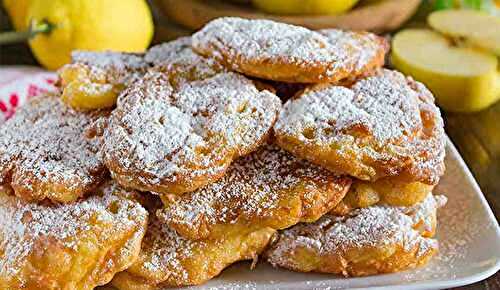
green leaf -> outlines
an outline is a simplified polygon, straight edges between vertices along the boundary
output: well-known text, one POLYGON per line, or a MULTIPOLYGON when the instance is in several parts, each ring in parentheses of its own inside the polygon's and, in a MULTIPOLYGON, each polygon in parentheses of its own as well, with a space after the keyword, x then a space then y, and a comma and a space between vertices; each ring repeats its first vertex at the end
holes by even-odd
POLYGON ((454 0, 436 0, 434 4, 434 9, 437 10, 452 9, 454 6, 454 0))
POLYGON ((464 5, 468 8, 479 10, 481 9, 482 3, 484 1, 480 0, 463 0, 464 5))

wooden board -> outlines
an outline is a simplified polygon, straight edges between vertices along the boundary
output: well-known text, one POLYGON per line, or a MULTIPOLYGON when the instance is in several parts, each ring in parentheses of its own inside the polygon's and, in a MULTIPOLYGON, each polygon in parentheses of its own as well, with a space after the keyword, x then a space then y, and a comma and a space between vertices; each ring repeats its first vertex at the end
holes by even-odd
POLYGON ((259 11, 250 6, 234 4, 226 1, 216 0, 155 0, 158 7, 168 19, 188 28, 196 30, 200 28, 206 23, 216 18, 224 16, 234 16, 253 19, 260 18, 264 18, 304 26, 311 29, 338 28, 357 30, 367 30, 377 32, 391 31, 399 27, 412 16, 420 4, 421 0, 383 0, 376 2, 357 6, 352 10, 347 13, 333 16, 329 15, 319 16, 291 16, 267 14, 259 11))

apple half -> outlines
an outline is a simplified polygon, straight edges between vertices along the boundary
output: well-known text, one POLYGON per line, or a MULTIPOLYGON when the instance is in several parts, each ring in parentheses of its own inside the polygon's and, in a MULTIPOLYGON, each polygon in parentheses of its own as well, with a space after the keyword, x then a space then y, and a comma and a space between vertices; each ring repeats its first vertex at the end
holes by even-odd
POLYGON ((498 70, 498 60, 496 56, 470 47, 460 47, 451 39, 431 30, 425 29, 407 29, 400 32, 393 37, 391 60, 395 68, 423 83, 433 92, 439 105, 449 111, 469 112, 481 110, 492 104, 500 98, 500 74, 498 70))
POLYGON ((449 36, 454 37, 461 38, 473 45, 500 56, 500 18, 488 14, 484 12, 473 10, 443 10, 431 13, 428 18, 428 24, 435 30, 449 36))

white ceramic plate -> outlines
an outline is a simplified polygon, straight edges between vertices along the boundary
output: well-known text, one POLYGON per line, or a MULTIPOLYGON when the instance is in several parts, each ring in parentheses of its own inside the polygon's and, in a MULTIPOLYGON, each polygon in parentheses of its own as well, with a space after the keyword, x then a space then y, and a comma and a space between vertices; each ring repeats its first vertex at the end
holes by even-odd
POLYGON ((447 205, 438 212, 438 225, 437 238, 440 243, 440 253, 426 266, 415 270, 398 273, 358 278, 345 278, 334 275, 297 273, 279 269, 275 269, 265 263, 260 263, 254 271, 249 270, 249 263, 239 263, 227 269, 218 277, 201 286, 183 289, 338 289, 350 288, 363 289, 439 289, 460 286, 480 281, 496 273, 500 268, 500 227, 473 177, 452 143, 448 140, 446 163, 447 168, 446 173, 433 193, 446 195, 448 199, 447 205))

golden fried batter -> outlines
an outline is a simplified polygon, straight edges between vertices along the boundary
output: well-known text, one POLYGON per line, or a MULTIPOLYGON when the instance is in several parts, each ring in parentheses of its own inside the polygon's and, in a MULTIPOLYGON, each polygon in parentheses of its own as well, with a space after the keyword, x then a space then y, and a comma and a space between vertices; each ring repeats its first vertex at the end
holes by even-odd
POLYGON ((258 148, 267 138, 277 117, 281 104, 279 98, 267 90, 259 91, 253 82, 241 75, 233 73, 221 73, 203 80, 187 82, 175 87, 170 82, 167 73, 151 72, 126 90, 119 98, 117 109, 114 110, 105 134, 104 155, 105 163, 110 170, 114 179, 124 186, 145 191, 151 191, 164 194, 180 194, 194 190, 220 178, 234 159, 247 154, 258 148))
POLYGON ((127 198, 128 193, 117 187, 112 183, 108 183, 97 190, 95 195, 73 203, 56 205, 45 203, 41 204, 27 203, 15 197, 0 191, 0 289, 90 289, 108 283, 117 272, 125 270, 136 260, 139 254, 141 242, 146 230, 148 213, 140 204, 127 198))
POLYGON ((423 201, 432 190, 434 186, 424 184, 419 182, 407 183, 396 181, 391 178, 383 178, 373 182, 367 182, 359 180, 354 180, 348 192, 344 198, 331 212, 333 214, 340 215, 344 215, 354 209, 368 207, 377 204, 382 204, 396 206, 411 206, 423 201))
POLYGON ((226 71, 226 69, 214 59, 202 56, 193 51, 191 45, 191 37, 182 37, 175 40, 157 45, 149 49, 145 56, 145 60, 154 66, 153 70, 156 70, 167 73, 170 78, 171 83, 175 88, 186 82, 200 80, 212 77, 219 73, 226 71))
POLYGON ((14 116, 0 127, 0 184, 7 184, 13 187, 15 194, 27 200, 42 200, 46 198, 58 202, 71 202, 97 187, 106 175, 105 167, 98 152, 101 145, 101 139, 87 134, 91 132, 94 123, 105 118, 109 112, 80 113, 73 110, 62 103, 58 95, 51 95, 33 99, 18 110, 14 116))
POLYGON ((270 80, 295 83, 337 82, 358 76, 382 66, 388 45, 384 39, 373 34, 365 32, 351 32, 332 29, 315 32, 302 27, 265 20, 249 20, 231 17, 215 19, 193 35, 192 43, 193 49, 201 54, 213 57, 230 69, 240 72, 246 75, 270 80))
POLYGON ((277 143, 283 148, 298 156, 336 172, 350 175, 363 180, 374 181, 387 176, 402 182, 420 182, 431 185, 436 184, 444 171, 445 137, 442 120, 439 110, 435 105, 433 96, 422 84, 405 77, 397 71, 381 70, 375 75, 358 81, 351 88, 326 84, 316 85, 304 90, 302 94, 286 103, 274 128, 277 143))
POLYGON ((225 236, 254 231, 268 227, 275 229, 283 229, 291 226, 299 222, 313 222, 337 205, 346 193, 351 182, 348 177, 340 177, 308 162, 298 159, 274 145, 267 145, 255 152, 238 160, 232 164, 225 176, 216 182, 191 193, 169 200, 164 197, 165 207, 158 212, 158 217, 181 235, 191 240, 206 239, 219 239, 225 236))
POLYGON ((192 241, 183 238, 156 219, 152 217, 145 237, 142 246, 139 258, 126 272, 118 273, 112 281, 112 285, 121 290, 133 290, 164 289, 162 287, 194 285, 201 284, 216 276, 225 268, 236 261, 254 259, 263 251, 276 231, 269 228, 264 228, 254 232, 228 234, 222 239, 211 241, 192 241))
POLYGON ((438 244, 436 240, 431 238, 434 234, 436 223, 436 209, 446 204, 446 198, 442 196, 433 197, 431 193, 422 202, 414 206, 408 207, 374 206, 353 211, 348 216, 340 217, 326 215, 314 224, 301 224, 281 232, 278 239, 265 254, 272 265, 302 272, 317 272, 341 274, 348 276, 361 276, 400 271, 425 264, 438 251, 438 244))
POLYGON ((87 110, 113 107, 119 94, 125 87, 144 74, 148 68, 148 64, 143 60, 143 56, 138 54, 115 52, 105 51, 107 52, 75 51, 72 54, 72 63, 65 65, 59 70, 60 82, 63 91, 62 96, 63 101, 76 110, 87 110))

